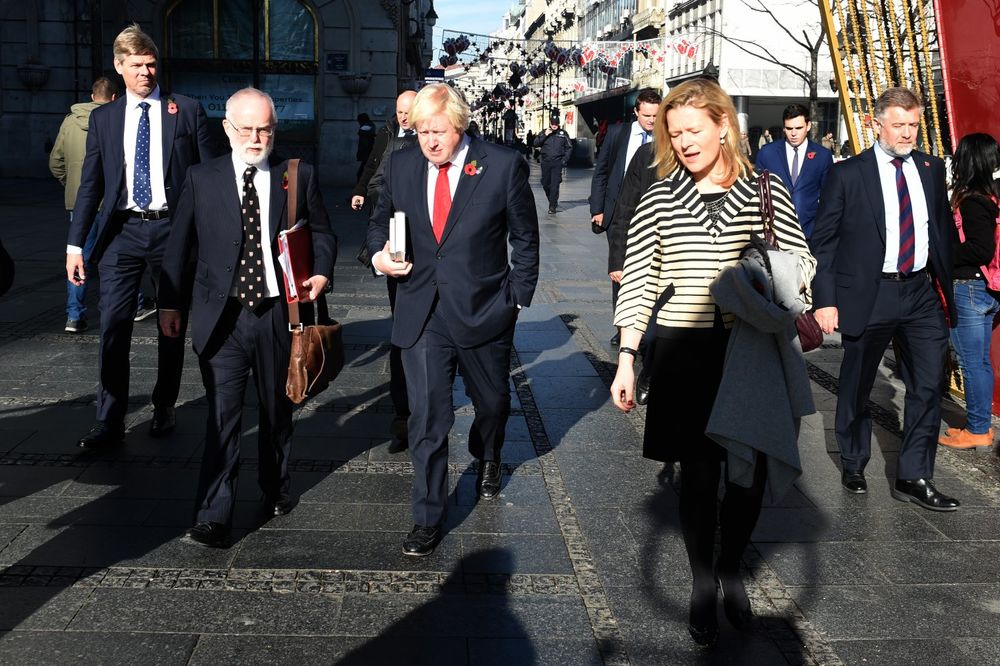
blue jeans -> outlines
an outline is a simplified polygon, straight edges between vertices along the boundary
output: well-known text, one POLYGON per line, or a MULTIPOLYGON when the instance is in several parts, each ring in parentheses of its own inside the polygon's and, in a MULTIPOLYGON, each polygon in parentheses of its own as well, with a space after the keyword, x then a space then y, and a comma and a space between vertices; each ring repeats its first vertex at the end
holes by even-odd
MULTIPOLYGON (((77 286, 67 280, 67 305, 66 310, 68 319, 77 320, 86 317, 86 283, 77 286)), ((85 265, 85 271, 88 282, 96 276, 96 266, 89 261, 97 238, 97 225, 93 224, 82 248, 85 265)), ((69 211, 70 220, 72 223, 72 211, 69 211)))
POLYGON ((961 368, 967 408, 967 420, 966 429, 972 434, 983 434, 987 432, 991 423, 994 376, 990 358, 990 342, 994 315, 1000 310, 1000 304, 987 290, 983 280, 954 280, 955 301, 958 325, 950 331, 951 342, 958 356, 961 368))

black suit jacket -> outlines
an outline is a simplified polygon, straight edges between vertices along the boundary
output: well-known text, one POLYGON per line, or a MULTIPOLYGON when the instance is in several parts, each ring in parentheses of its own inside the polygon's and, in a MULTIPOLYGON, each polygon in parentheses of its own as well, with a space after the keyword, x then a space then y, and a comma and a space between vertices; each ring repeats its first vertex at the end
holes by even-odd
MULTIPOLYGON (((160 308, 183 310, 190 305, 193 346, 196 353, 201 353, 216 327, 225 306, 238 271, 236 267, 240 259, 244 234, 240 208, 241 201, 231 156, 226 155, 189 169, 172 220, 172 226, 163 262, 158 297, 160 308), (192 252, 197 259, 192 291, 184 274, 192 252)), ((337 245, 321 196, 315 171, 311 164, 299 163, 296 220, 307 220, 312 233, 314 259, 313 274, 331 277, 336 257, 337 245)), ((287 192, 282 186, 287 160, 270 161, 270 189, 269 221, 272 253, 281 297, 282 310, 287 318, 283 280, 277 260, 277 236, 280 231, 287 228, 287 192)))
POLYGON ((592 179, 589 201, 591 216, 604 213, 604 218, 601 227, 608 231, 614 218, 615 206, 625 175, 625 162, 632 123, 612 126, 608 131, 607 135, 597 156, 592 179))
MULTIPOLYGON (((93 111, 90 117, 84 164, 67 243, 82 248, 93 223, 98 225, 98 236, 91 259, 96 262, 117 230, 109 226, 110 217, 123 203, 122 198, 126 196, 124 156, 124 128, 127 96, 123 95, 114 101, 100 106, 93 111)), ((209 137, 205 112, 197 100, 181 95, 160 91, 164 184, 168 208, 175 209, 188 167, 214 157, 217 151, 209 137), (168 109, 170 102, 176 104, 176 113, 170 113, 168 109)))
POLYGON ((639 147, 629 164, 618 195, 613 215, 619 222, 608 229, 609 250, 608 273, 622 271, 625 263, 627 234, 636 207, 642 196, 657 179, 655 167, 650 168, 655 155, 654 143, 650 142, 639 147))
MULTIPOLYGON (((826 178, 810 244, 817 261, 817 273, 813 282, 814 309, 837 306, 841 333, 853 336, 861 335, 866 328, 875 304, 885 254, 886 224, 882 191, 874 147, 853 158, 832 165, 826 178)), ((928 229, 929 235, 928 268, 945 298, 950 322, 956 322, 953 297, 951 248, 953 223, 945 183, 945 166, 941 159, 913 150, 912 158, 919 173, 929 216, 928 229)))
POLYGON ((519 305, 530 306, 538 276, 539 234, 534 198, 528 183, 528 166, 523 156, 511 149, 472 138, 440 244, 434 239, 427 198, 428 162, 418 147, 395 151, 386 159, 383 187, 369 225, 367 241, 371 254, 382 250, 388 238, 389 220, 395 211, 406 212, 408 257, 413 264, 412 272, 398 282, 391 343, 409 349, 419 338, 437 296, 439 310, 444 316, 455 344, 471 348, 499 336, 515 323, 519 305), (465 169, 479 170, 472 176, 465 169))

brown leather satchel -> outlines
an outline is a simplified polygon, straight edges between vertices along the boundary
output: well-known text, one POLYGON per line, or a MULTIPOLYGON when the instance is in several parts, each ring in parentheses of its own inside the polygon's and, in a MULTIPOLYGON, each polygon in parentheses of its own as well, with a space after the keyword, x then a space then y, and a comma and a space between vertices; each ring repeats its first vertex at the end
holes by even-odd
MULTIPOLYGON (((288 302, 289 329, 291 336, 291 350, 286 385, 286 395, 295 404, 300 404, 308 397, 314 396, 326 389, 339 373, 344 366, 344 354, 341 324, 335 321, 325 324, 303 326, 300 319, 298 301, 288 302)), ((294 229, 296 216, 299 160, 293 159, 288 161, 287 180, 290 185, 288 192, 288 230, 294 229)))

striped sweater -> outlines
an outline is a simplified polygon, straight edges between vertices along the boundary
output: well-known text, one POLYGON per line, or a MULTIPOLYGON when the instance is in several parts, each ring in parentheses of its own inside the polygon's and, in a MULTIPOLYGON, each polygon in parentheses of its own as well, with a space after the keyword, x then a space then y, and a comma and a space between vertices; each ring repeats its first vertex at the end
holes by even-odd
MULTIPOLYGON (((657 314, 656 323, 667 327, 708 328, 713 326, 715 305, 707 287, 723 268, 736 264, 753 231, 761 235, 762 229, 756 174, 738 179, 727 194, 718 224, 712 221, 691 177, 685 169, 679 167, 662 180, 654 183, 641 198, 629 227, 623 276, 615 314, 615 325, 644 332, 649 326, 656 298, 672 283, 676 291, 657 314)), ((799 254, 800 275, 807 288, 805 301, 812 302, 808 288, 815 273, 816 261, 809 251, 788 192, 780 179, 771 173, 771 193, 775 212, 774 231, 780 249, 799 254)), ((723 312, 726 327, 732 326, 733 315, 723 312)))

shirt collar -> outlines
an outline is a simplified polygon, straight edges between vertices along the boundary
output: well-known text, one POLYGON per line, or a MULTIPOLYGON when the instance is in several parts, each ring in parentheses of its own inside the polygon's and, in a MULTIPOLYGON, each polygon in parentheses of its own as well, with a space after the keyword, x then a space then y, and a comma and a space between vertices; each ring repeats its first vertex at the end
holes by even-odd
MULTIPOLYGON (((873 148, 876 154, 877 160, 891 165, 892 160, 896 159, 897 157, 887 152, 880 144, 876 138, 873 144, 873 148)), ((911 154, 900 158, 904 164, 908 161, 912 153, 911 154)))
POLYGON ((633 129, 632 134, 639 136, 646 134, 652 136, 652 132, 646 132, 646 130, 642 128, 637 120, 632 122, 633 129))
POLYGON ((126 88, 126 96, 127 106, 129 109, 136 108, 140 102, 144 101, 149 102, 152 107, 159 103, 160 99, 160 90, 158 84, 146 98, 141 98, 130 91, 126 88))

